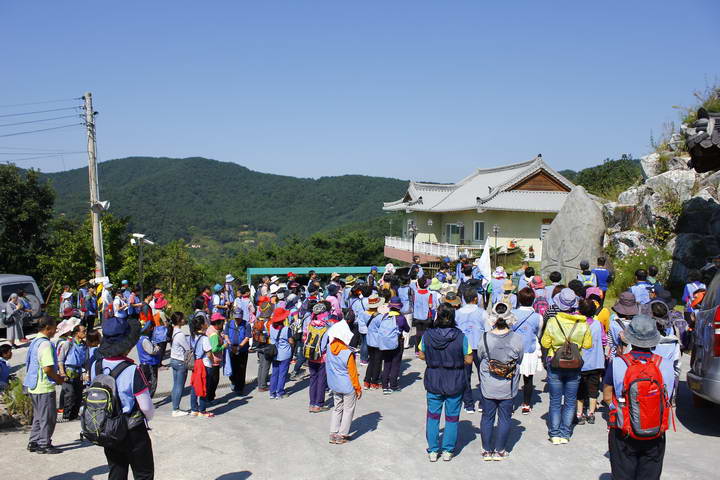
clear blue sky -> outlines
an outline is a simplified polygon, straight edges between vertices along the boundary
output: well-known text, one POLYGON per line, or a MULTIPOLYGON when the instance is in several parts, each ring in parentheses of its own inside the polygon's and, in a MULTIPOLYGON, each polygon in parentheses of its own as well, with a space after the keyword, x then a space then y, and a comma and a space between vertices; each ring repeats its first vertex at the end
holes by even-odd
MULTIPOLYGON (((259 171, 309 177, 353 173, 454 182, 474 168, 528 160, 540 152, 553 167, 578 169, 624 153, 646 154, 651 131, 658 135, 664 122, 680 117, 671 106, 693 104, 692 92, 718 80, 720 65, 712 50, 720 16, 720 3, 714 0, 662 1, 534 1, 490 2, 475 0, 251 1, 125 1, 119 2, 3 1, 0 5, 0 105, 69 98, 92 90, 98 112, 98 147, 100 160, 136 155, 181 157, 200 156, 235 162, 259 171)), ((83 150, 86 146, 81 126, 42 134, 0 137, 0 152, 21 152, 23 156, 0 155, 2 161, 28 157, 37 149, 83 150)), ((25 160, 17 164, 52 171, 86 165, 86 156, 71 153, 60 158, 25 160)), ((75 122, 65 119, 0 129, 1 134, 75 122)), ((19 107, 0 107, 0 115, 63 106, 73 102, 19 107)), ((0 124, 73 113, 69 111, 30 117, 0 117, 0 124)))

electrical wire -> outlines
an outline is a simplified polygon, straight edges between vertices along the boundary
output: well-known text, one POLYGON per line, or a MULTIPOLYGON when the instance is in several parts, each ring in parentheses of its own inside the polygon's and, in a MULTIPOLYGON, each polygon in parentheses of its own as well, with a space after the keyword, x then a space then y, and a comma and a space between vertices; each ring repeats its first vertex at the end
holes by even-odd
POLYGON ((62 148, 55 148, 51 149, 47 148, 27 147, 0 146, 0 150, 21 150, 31 152, 32 154, 36 153, 49 152, 62 152, 65 150, 62 148))
POLYGON ((0 118, 18 116, 29 115, 41 113, 45 113, 58 111, 71 110, 81 109, 83 107, 77 106, 72 107, 68 107, 53 109, 28 112, 5 114, 0 115, 0 118))
POLYGON ((28 134, 37 133, 41 132, 66 128, 74 126, 85 125, 84 121, 79 123, 77 123, 60 126, 52 127, 48 128, 15 133, 7 134, 0 135, 0 138, 28 134))
POLYGON ((77 97, 75 98, 68 98, 64 99, 52 100, 34 102, 30 102, 14 104, 10 104, 0 105, 0 108, 10 108, 22 106, 37 105, 43 104, 58 103, 70 101, 75 101, 84 99, 81 97, 77 97))
MULTIPOLYGON (((5 160, 3 160, 3 162, 8 163, 13 163, 31 160, 45 158, 59 157, 63 157, 63 155, 61 154, 46 154, 48 155, 43 155, 27 157, 15 159, 5 160)), ((86 154, 88 152, 78 152, 80 153, 84 153, 86 154)))
POLYGON ((72 115, 68 115, 55 117, 51 118, 34 120, 28 121, 10 123, 4 124, 0 124, 0 127, 14 126, 19 125, 36 123, 41 122, 50 121, 59 119, 72 118, 77 117, 82 115, 74 114, 72 115))
POLYGON ((53 155, 74 154, 83 153, 87 153, 87 151, 60 151, 54 152, 50 151, 46 152, 41 152, 35 151, 37 152, 0 152, 0 155, 33 155, 40 154, 53 155))

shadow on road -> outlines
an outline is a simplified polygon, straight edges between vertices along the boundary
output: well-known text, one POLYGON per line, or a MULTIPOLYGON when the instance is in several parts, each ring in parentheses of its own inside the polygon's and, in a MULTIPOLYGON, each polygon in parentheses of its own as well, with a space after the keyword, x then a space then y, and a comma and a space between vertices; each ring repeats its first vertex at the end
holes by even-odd
POLYGON ((455 452, 454 451, 455 456, 460 455, 464 447, 476 440, 480 431, 478 427, 475 426, 471 420, 464 420, 458 423, 458 434, 455 452))
POLYGON ((248 471, 237 472, 229 473, 218 476, 215 480, 243 480, 248 478, 253 474, 248 471))
MULTIPOLYGON (((705 407, 695 407, 693 403, 693 396, 685 380, 679 383, 678 393, 676 400, 676 413, 678 429, 682 427, 695 434, 718 437, 720 434, 720 408, 716 405, 709 405, 705 407)), ((672 424, 669 428, 672 429, 672 424)))
POLYGON ((399 387, 401 388, 405 388, 410 386, 411 385, 420 378, 420 373, 418 372, 411 372, 408 374, 400 377, 399 383, 399 387))
POLYGON ((49 477, 48 480, 93 480, 97 476, 106 474, 110 471, 107 465, 101 465, 88 470, 84 473, 78 472, 70 472, 64 473, 60 475, 49 477))
POLYGON ((354 440, 369 432, 376 430, 380 421, 382 420, 382 415, 379 411, 368 413, 358 418, 353 421, 353 426, 355 430, 351 435, 353 440, 354 440))

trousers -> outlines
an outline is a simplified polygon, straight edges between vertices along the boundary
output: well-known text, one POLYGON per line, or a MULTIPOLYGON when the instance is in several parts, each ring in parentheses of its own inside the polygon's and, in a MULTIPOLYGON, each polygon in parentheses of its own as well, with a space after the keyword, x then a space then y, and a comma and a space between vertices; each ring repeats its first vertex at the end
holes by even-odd
POLYGON ((383 363, 382 374, 382 383, 383 389, 397 389, 399 385, 400 368, 403 350, 401 344, 396 349, 392 350, 381 351, 383 363))
POLYGON ((557 437, 569 439, 571 437, 573 421, 575 417, 577 394, 579 383, 579 371, 573 370, 569 371, 556 369, 549 367, 547 374, 547 379, 550 395, 548 421, 549 437, 557 437))
POLYGON ((657 480, 661 479, 666 443, 665 436, 652 440, 637 440, 625 437, 619 429, 611 428, 608 433, 608 444, 612 475, 614 480, 657 480))
POLYGON ((426 437, 428 444, 427 452, 439 452, 441 451, 454 452, 456 446, 459 417, 462 404, 462 392, 452 396, 448 396, 426 392, 427 407, 426 428, 426 437), (445 427, 442 442, 442 448, 440 447, 439 438, 439 426, 443 407, 445 410, 445 427))
POLYGON ((365 374, 364 382, 371 384, 379 384, 382 365, 382 355, 380 350, 376 347, 368 346, 369 363, 365 374))
POLYGON ((353 418, 357 400, 354 390, 352 393, 346 394, 337 393, 333 392, 334 405, 331 416, 330 427, 330 433, 346 436, 348 436, 353 418))
POLYGON ((258 388, 267 389, 268 387, 268 376, 270 369, 271 361, 267 359, 262 351, 258 351, 258 363, 257 386, 258 388))
POLYGON ((54 391, 53 392, 40 394, 30 394, 33 410, 33 419, 29 441, 30 443, 34 443, 41 447, 46 447, 52 444, 52 436, 54 432, 57 420, 56 403, 56 395, 54 391))
POLYGON ((230 380, 234 388, 235 392, 241 393, 244 391, 246 383, 246 373, 248 357, 248 352, 246 349, 245 351, 241 351, 236 354, 231 352, 229 356, 232 368, 232 375, 230 376, 230 380))
POLYGON ((510 431, 513 403, 512 399, 499 400, 482 398, 483 411, 481 421, 481 437, 483 449, 489 452, 505 450, 508 436, 510 431), (494 427, 496 414, 498 418, 497 427, 494 427), (495 433, 495 440, 494 449, 492 443, 493 437, 493 433, 495 433))
MULTIPOLYGON (((474 404, 475 404, 472 392, 472 380, 473 364, 464 366, 465 370, 467 382, 463 396, 463 401, 465 409, 470 409, 474 410, 474 404)), ((479 373, 480 375, 480 361, 477 355, 477 350, 473 350, 473 362, 478 373, 478 379, 480 380, 479 373)))
POLYGON ((109 469, 109 473, 108 480, 127 480, 130 467, 132 470, 134 480, 153 480, 154 476, 154 461, 151 440, 147 430, 144 425, 129 430, 126 437, 121 444, 116 447, 112 448, 105 447, 104 450, 109 469))
POLYGON ((285 388, 290 362, 290 358, 281 361, 275 360, 272 361, 272 372, 270 384, 270 396, 280 396, 285 395, 285 388))
POLYGON ((325 397, 325 393, 327 386, 326 367, 325 363, 313 362, 309 362, 310 374, 309 399, 310 406, 317 406, 321 407, 324 406, 325 397))
POLYGON ((216 395, 216 391, 219 383, 220 373, 220 365, 207 368, 207 394, 206 398, 208 402, 214 401, 216 395))

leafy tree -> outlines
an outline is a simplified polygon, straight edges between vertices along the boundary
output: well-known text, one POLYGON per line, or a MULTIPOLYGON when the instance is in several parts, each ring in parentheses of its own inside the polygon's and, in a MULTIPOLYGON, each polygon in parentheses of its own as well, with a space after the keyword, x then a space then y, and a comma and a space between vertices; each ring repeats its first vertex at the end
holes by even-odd
POLYGON ((576 185, 582 185, 589 192, 596 195, 611 199, 616 199, 618 194, 626 190, 639 181, 642 177, 642 172, 639 161, 631 156, 623 154, 620 159, 613 160, 608 158, 602 164, 576 172, 564 170, 560 173, 572 180, 576 185))
POLYGON ((22 171, 13 165, 1 165, 0 170, 0 272, 38 275, 37 255, 46 250, 48 237, 48 223, 53 215, 54 193, 52 188, 41 180, 37 171, 33 170, 22 171))

